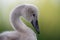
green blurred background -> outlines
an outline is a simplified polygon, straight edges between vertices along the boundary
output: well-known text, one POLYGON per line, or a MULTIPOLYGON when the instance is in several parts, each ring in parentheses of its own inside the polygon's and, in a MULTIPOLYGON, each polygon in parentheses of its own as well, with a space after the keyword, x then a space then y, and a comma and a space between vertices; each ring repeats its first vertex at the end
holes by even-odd
MULTIPOLYGON (((0 0, 0 33, 4 31, 8 31, 13 30, 13 29, 10 24, 9 21, 9 15, 12 9, 16 6, 20 4, 33 4, 37 6, 39 10, 38 14, 38 18, 40 30, 40 34, 37 34, 38 40, 60 40, 60 0, 0 0)), ((25 24, 33 29, 31 24, 27 22, 24 20, 23 19, 24 23, 27 23, 25 24)))

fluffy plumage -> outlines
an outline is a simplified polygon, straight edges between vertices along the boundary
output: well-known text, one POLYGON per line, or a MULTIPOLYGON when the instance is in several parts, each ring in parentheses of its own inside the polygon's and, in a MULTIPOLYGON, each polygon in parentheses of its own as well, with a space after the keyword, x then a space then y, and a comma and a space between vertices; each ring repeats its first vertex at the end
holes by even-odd
POLYGON ((37 38, 35 32, 30 28, 25 25, 21 19, 18 18, 21 16, 23 16, 27 21, 31 22, 33 20, 37 19, 37 8, 35 6, 31 5, 27 4, 29 5, 25 4, 24 5, 20 5, 14 8, 11 13, 10 16, 10 22, 15 31, 7 31, 0 34, 0 40, 37 40, 37 38), (35 17, 34 18, 34 16, 35 16, 35 17))

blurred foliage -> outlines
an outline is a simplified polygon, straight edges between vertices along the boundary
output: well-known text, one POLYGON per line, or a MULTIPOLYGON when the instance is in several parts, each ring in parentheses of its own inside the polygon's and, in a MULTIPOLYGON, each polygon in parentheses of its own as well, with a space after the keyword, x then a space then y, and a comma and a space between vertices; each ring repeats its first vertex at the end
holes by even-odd
MULTIPOLYGON (((20 4, 33 4, 37 6, 39 10, 38 14, 38 18, 40 30, 40 34, 37 34, 37 36, 38 40, 60 40, 60 0, 0 0, 0 32, 13 30, 13 28, 11 26, 9 22, 9 15, 12 9, 16 6, 20 4)), ((26 23, 26 25, 30 27, 34 30, 34 28, 32 28, 32 25, 30 23, 23 19, 24 23, 26 23)))

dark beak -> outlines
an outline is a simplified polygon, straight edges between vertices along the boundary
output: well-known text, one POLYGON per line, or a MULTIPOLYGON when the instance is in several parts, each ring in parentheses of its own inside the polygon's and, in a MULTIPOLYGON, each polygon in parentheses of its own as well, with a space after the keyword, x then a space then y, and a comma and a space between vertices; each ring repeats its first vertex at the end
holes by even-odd
POLYGON ((38 21, 36 20, 32 20, 31 22, 37 33, 40 34, 39 26, 38 25, 38 21))

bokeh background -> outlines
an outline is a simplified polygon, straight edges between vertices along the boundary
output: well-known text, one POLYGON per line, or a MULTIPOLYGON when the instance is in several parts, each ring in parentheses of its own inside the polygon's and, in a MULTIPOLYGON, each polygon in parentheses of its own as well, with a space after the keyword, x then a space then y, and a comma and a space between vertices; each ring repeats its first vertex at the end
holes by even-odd
MULTIPOLYGON (((13 29, 10 24, 9 21, 9 15, 12 9, 16 6, 20 4, 33 4, 37 6, 39 11, 38 14, 38 18, 40 31, 40 34, 37 34, 36 32, 38 40, 60 40, 60 0, 0 0, 0 33, 4 32, 5 31, 9 31, 13 30, 13 29)), ((21 20, 25 21, 23 22, 27 24, 26 25, 30 27, 34 30, 32 27, 32 25, 28 22, 23 19, 21 20)))

